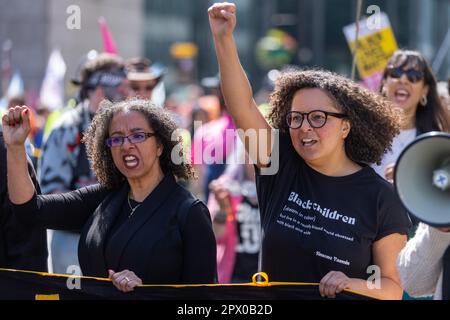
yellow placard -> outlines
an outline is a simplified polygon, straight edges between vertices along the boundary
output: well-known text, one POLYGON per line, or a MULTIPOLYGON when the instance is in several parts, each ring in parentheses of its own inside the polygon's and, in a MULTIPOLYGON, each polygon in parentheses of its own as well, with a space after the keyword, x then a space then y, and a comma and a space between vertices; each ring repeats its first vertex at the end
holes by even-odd
POLYGON ((350 47, 353 53, 356 49, 356 60, 359 73, 362 78, 366 78, 383 71, 389 59, 398 48, 398 46, 391 27, 382 29, 378 32, 359 38, 358 41, 350 42, 350 47))
POLYGON ((171 56, 176 59, 181 59, 194 58, 197 56, 198 52, 198 47, 196 44, 189 42, 178 42, 171 45, 170 50, 171 56))

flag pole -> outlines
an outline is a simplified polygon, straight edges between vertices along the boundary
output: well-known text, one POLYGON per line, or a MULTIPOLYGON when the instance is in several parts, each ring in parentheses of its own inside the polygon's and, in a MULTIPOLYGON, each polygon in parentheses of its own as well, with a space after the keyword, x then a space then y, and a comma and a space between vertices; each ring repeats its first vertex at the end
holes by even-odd
POLYGON ((361 18, 361 12, 363 1, 364 0, 357 0, 356 20, 355 44, 355 47, 353 52, 353 56, 352 69, 351 78, 354 82, 356 74, 356 66, 357 52, 359 45, 358 39, 360 31, 360 27, 359 22, 361 18))

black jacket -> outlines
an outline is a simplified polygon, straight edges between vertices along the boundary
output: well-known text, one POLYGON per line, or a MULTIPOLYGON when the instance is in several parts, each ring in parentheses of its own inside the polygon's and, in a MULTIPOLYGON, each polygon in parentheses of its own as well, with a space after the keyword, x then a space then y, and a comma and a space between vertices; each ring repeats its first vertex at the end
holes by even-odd
POLYGON ((36 196, 27 203, 20 206, 13 206, 16 213, 31 223, 38 223, 48 228, 65 230, 82 229, 78 250, 79 262, 84 276, 107 277, 109 268, 117 272, 127 269, 133 271, 146 284, 203 283, 214 283, 216 275, 216 246, 208 209, 204 204, 196 199, 185 189, 176 182, 173 176, 167 174, 161 182, 144 201, 129 219, 125 214, 128 207, 127 198, 130 186, 126 183, 114 190, 108 190, 98 185, 82 188, 65 194, 36 196))
MULTIPOLYGON (((3 135, 0 131, 0 268, 7 268, 40 271, 47 271, 47 249, 46 232, 45 228, 24 224, 19 221, 16 216, 12 214, 11 206, 9 202, 7 190, 6 150, 4 144, 3 135)), ((29 160, 29 171, 31 175, 37 191, 40 193, 39 185, 36 179, 34 170, 29 160)))

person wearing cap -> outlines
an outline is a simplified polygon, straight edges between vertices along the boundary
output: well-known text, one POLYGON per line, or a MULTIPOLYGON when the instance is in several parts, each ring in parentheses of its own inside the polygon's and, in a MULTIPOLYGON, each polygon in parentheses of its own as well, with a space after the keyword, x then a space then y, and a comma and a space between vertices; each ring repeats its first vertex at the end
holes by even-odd
POLYGON ((146 58, 133 58, 126 61, 127 76, 129 85, 130 97, 138 97, 146 99, 152 99, 152 96, 156 87, 161 81, 163 77, 163 71, 153 66, 150 60, 146 58))
MULTIPOLYGON (((38 164, 38 173, 43 194, 66 192, 96 183, 97 180, 89 165, 86 151, 84 146, 81 142, 84 132, 88 127, 102 100, 106 99, 114 102, 124 100, 128 93, 128 85, 123 58, 107 53, 101 53, 93 58, 87 60, 80 70, 79 81, 80 88, 78 99, 79 103, 76 107, 65 112, 56 120, 51 132, 44 143, 40 160, 38 164)), ((77 250, 79 235, 77 230, 70 231, 49 231, 49 248, 51 260, 49 264, 49 271, 56 273, 67 273, 69 266, 78 265, 77 250)))

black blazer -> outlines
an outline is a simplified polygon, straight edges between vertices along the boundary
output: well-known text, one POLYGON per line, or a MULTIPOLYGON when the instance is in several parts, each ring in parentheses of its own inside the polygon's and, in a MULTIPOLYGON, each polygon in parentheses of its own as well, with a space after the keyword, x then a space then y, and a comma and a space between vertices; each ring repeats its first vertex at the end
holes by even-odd
POLYGON ((98 185, 88 187, 60 195, 52 195, 36 196, 26 204, 14 207, 18 214, 52 229, 82 229, 78 251, 80 264, 83 274, 88 276, 107 277, 109 268, 115 271, 132 270, 146 284, 205 283, 214 283, 216 274, 216 246, 208 208, 177 183, 172 175, 167 174, 161 182, 144 201, 131 217, 118 226, 114 225, 127 204, 129 186, 127 182, 115 190, 108 190, 98 185))
MULTIPOLYGON (((47 271, 47 245, 46 232, 45 228, 24 224, 22 223, 13 215, 7 193, 7 178, 6 155, 6 150, 4 144, 3 135, 0 131, 0 268, 6 268, 41 271, 47 271)), ((38 194, 40 191, 39 186, 30 160, 29 161, 29 171, 38 194)))

